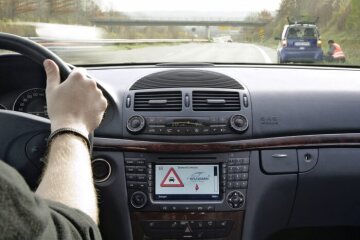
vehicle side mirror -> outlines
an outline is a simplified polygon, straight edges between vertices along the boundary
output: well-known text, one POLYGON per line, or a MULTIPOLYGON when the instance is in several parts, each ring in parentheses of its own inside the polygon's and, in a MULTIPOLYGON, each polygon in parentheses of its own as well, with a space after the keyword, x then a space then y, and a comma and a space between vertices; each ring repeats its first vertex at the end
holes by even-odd
POLYGON ((282 39, 279 37, 275 37, 274 40, 280 41, 282 39))

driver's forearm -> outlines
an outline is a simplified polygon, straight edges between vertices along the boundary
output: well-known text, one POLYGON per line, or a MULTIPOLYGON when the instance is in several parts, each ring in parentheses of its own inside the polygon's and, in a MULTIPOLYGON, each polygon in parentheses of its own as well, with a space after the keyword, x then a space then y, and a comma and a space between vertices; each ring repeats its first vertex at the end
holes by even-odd
POLYGON ((94 187, 89 152, 82 139, 76 136, 66 134, 56 137, 52 142, 49 151, 46 168, 36 194, 44 198, 60 202, 71 207, 78 209, 89 215, 97 224, 98 220, 98 213, 96 192, 94 187))

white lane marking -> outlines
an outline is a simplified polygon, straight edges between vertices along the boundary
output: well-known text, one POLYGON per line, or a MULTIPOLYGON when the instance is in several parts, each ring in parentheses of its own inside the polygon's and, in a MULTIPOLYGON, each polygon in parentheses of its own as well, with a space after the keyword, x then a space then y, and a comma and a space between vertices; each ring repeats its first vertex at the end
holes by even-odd
POLYGON ((261 53, 265 61, 265 63, 273 63, 271 59, 267 53, 261 48, 255 45, 251 45, 254 47, 261 53))

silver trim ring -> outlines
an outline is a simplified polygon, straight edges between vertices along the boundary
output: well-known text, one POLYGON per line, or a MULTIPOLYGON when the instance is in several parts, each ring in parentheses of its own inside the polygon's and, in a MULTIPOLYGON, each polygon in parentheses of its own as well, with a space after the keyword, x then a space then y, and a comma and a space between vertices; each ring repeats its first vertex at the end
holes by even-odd
POLYGON ((92 165, 97 162, 103 162, 107 165, 109 170, 107 175, 105 175, 107 176, 101 179, 96 179, 94 176, 94 181, 97 183, 101 183, 107 181, 111 175, 112 171, 112 170, 110 163, 106 160, 101 158, 97 158, 91 161, 91 165, 92 165))

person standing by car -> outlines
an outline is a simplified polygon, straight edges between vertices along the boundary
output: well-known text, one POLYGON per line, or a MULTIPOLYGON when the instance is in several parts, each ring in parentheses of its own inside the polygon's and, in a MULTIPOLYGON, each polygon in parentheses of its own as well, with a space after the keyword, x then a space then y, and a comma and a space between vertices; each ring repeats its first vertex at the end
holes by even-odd
POLYGON ((327 54, 326 60, 329 62, 345 62, 346 60, 345 54, 344 53, 340 45, 334 42, 336 41, 333 40, 329 40, 328 42, 329 46, 329 50, 327 54))
POLYGON ((40 183, 35 193, 31 191, 20 174, 0 160, 0 239, 64 239, 68 240, 75 239, 93 240, 102 239, 97 225, 98 221, 98 211, 96 191, 94 187, 91 166, 88 135, 100 124, 105 110, 107 106, 107 102, 100 89, 98 89, 95 81, 86 77, 86 73, 80 69, 75 69, 64 82, 60 83, 59 67, 52 61, 47 59, 44 63, 47 78, 46 97, 52 133, 49 138, 49 142, 46 166, 40 183))

